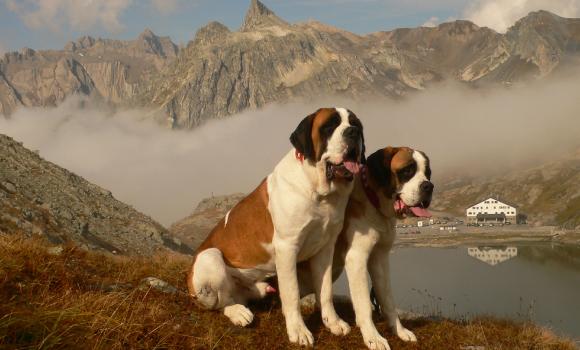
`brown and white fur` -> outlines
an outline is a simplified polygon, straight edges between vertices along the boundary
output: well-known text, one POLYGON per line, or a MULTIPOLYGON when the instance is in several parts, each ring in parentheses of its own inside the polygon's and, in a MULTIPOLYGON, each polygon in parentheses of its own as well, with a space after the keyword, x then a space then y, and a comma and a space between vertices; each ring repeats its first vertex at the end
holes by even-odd
MULTIPOLYGON (((377 330, 372 319, 372 307, 370 293, 371 282, 379 305, 396 335, 404 341, 416 341, 415 335, 401 325, 394 303, 389 272, 389 255, 396 235, 395 226, 397 218, 408 216, 425 216, 429 215, 426 209, 430 203, 434 185, 430 182, 431 172, 429 160, 424 153, 405 147, 397 148, 387 147, 372 154, 367 160, 367 169, 358 176, 346 210, 344 228, 337 241, 333 263, 333 275, 335 279, 346 269, 351 297, 356 315, 356 323, 360 328, 365 343, 369 349, 390 349, 387 341, 377 330)), ((310 274, 309 269, 300 267, 301 280, 307 281, 302 274, 310 274)), ((306 281, 301 287, 302 293, 307 293, 310 287, 306 281)))
POLYGON ((273 289, 265 280, 277 273, 279 290, 289 338, 291 342, 309 346, 313 345, 314 339, 304 322, 300 311, 297 275, 297 262, 308 261, 312 273, 312 282, 321 307, 323 322, 335 335, 348 334, 350 327, 336 314, 332 300, 332 261, 336 239, 342 229, 345 211, 359 165, 364 159, 364 143, 362 125, 353 113, 343 108, 324 108, 304 118, 290 137, 293 147, 254 191, 234 207, 217 225, 196 252, 188 281, 189 292, 203 308, 220 309, 236 325, 245 326, 252 322, 253 314, 245 305, 249 300, 262 298, 273 289))

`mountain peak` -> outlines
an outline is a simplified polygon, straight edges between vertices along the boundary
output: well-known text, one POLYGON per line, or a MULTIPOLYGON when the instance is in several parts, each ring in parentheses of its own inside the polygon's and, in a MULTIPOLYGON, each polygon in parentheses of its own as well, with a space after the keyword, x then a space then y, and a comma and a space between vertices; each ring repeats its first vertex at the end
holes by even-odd
POLYGON ((148 28, 145 28, 143 32, 139 35, 139 38, 143 38, 141 39, 148 38, 153 38, 157 37, 153 32, 153 31, 148 28))
POLYGON ((93 37, 85 35, 77 40, 77 43, 80 48, 88 48, 94 45, 96 41, 93 37))
POLYGON ((212 21, 197 31, 193 42, 198 43, 206 44, 210 44, 218 41, 222 39, 227 36, 230 31, 226 26, 221 23, 216 21, 212 21))
POLYGON ((512 27, 513 28, 521 26, 526 24, 531 25, 543 24, 550 23, 560 22, 565 19, 551 12, 544 10, 540 10, 538 11, 534 11, 529 13, 524 17, 518 20, 512 27))
POLYGON ((535 16, 552 17, 561 17, 556 15, 556 14, 546 10, 539 10, 537 11, 533 11, 528 14, 528 16, 535 16))
POLYGON ((276 26, 286 26, 289 24, 280 18, 260 1, 258 0, 251 0, 250 6, 247 12, 242 26, 240 31, 251 31, 261 27, 276 26))

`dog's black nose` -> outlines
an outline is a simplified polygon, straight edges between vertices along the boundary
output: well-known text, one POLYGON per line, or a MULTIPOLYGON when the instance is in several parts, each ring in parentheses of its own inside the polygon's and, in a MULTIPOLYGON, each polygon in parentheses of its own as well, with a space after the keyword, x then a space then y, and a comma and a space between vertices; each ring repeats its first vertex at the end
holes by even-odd
POLYGON ((425 182, 421 183, 420 188, 421 191, 426 193, 430 193, 433 191, 434 187, 434 185, 429 181, 423 181, 425 182))

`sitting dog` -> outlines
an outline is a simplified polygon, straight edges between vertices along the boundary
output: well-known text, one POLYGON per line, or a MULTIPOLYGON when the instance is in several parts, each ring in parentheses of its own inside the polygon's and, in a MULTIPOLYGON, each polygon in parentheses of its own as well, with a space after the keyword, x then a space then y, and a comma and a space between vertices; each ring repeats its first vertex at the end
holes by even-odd
POLYGON ((415 334, 403 327, 397 314, 393 298, 389 273, 389 256, 396 234, 395 227, 396 219, 408 216, 425 217, 431 216, 427 209, 430 204, 434 186, 430 181, 431 175, 430 161, 424 153, 405 147, 397 148, 387 147, 376 152, 369 156, 366 169, 357 180, 348 205, 345 219, 347 223, 340 238, 335 257, 337 267, 344 262, 357 323, 361 330, 365 344, 371 349, 390 349, 387 340, 379 334, 372 320, 372 310, 368 277, 368 272, 379 304, 395 334, 405 341, 416 341, 415 334))
POLYGON ((290 341, 301 345, 312 346, 314 341, 303 320, 300 310, 296 263, 307 260, 311 269, 312 283, 320 304, 324 323, 335 335, 347 334, 350 330, 349 325, 339 318, 335 311, 332 298, 332 281, 331 268, 336 240, 342 229, 345 211, 355 178, 364 159, 364 143, 362 126, 355 114, 343 108, 323 108, 304 118, 290 137, 293 148, 277 165, 271 174, 250 194, 227 213, 197 250, 188 279, 189 292, 201 306, 207 309, 220 309, 236 325, 245 326, 252 322, 253 314, 245 305, 249 300, 262 298, 274 289, 264 280, 277 274, 279 291, 288 334, 290 341))
MULTIPOLYGON (((427 209, 430 204, 434 185, 430 182, 431 172, 429 158, 423 153, 406 147, 396 148, 388 147, 377 151, 367 158, 367 165, 358 176, 346 210, 344 228, 337 240, 333 262, 333 279, 338 278, 342 271, 346 269, 351 297, 356 317, 356 323, 360 328, 365 343, 369 349, 390 349, 387 340, 379 334, 372 320, 372 307, 370 294, 369 272, 374 291, 379 305, 396 335, 404 341, 416 341, 415 334, 402 326, 396 311, 392 293, 389 272, 389 254, 396 235, 395 226, 396 220, 407 216, 426 217, 432 216, 427 209)), ((308 280, 311 273, 309 267, 301 264, 299 274, 302 295, 308 294, 313 289, 308 280)))

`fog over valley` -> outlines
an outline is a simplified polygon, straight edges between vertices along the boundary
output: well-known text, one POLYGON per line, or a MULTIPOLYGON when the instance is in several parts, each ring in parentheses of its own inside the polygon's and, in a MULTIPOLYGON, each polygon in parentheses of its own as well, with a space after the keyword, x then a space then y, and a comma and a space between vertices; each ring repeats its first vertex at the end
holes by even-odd
POLYGON ((477 90, 452 84, 443 84, 409 96, 403 100, 378 100, 362 103, 339 98, 324 98, 316 102, 269 105, 262 109, 207 123, 191 131, 169 130, 146 118, 148 112, 141 110, 112 111, 83 97, 73 96, 55 108, 20 108, 9 118, 0 118, 0 132, 23 142, 24 146, 38 151, 42 157, 68 169, 113 192, 114 196, 167 225, 189 214, 198 202, 208 196, 250 191, 271 171, 277 162, 290 148, 289 135, 303 117, 322 106, 342 106, 353 110, 361 119, 364 125, 368 155, 380 147, 391 145, 406 145, 425 151, 431 158, 435 184, 449 177, 495 174, 548 161, 580 146, 580 119, 578 115, 580 96, 580 74, 570 72, 526 86, 477 90))

